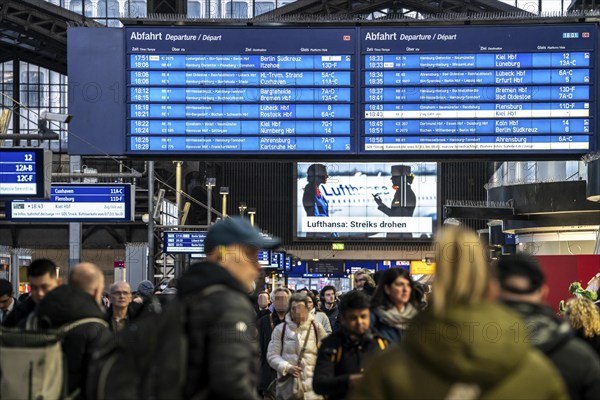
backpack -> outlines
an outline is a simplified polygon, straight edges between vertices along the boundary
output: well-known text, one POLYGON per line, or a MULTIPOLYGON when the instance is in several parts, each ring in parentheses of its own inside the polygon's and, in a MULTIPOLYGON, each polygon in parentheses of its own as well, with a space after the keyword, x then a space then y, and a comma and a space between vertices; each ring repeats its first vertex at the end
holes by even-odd
POLYGON ((79 389, 72 393, 68 393, 67 370, 67 362, 62 350, 62 342, 68 332, 77 327, 87 324, 100 324, 108 328, 108 322, 98 318, 85 318, 63 326, 56 330, 38 331, 25 331, 12 328, 0 330, 0 399, 18 400, 23 399, 70 399, 79 396, 79 389))
POLYGON ((187 375, 188 337, 187 333, 189 316, 200 298, 217 291, 225 290, 225 285, 213 285, 198 293, 182 298, 175 298, 165 304, 154 301, 148 312, 131 322, 127 328, 118 336, 116 341, 97 351, 93 354, 87 377, 87 400, 117 399, 122 400, 155 399, 165 399, 174 400, 183 398, 187 375))

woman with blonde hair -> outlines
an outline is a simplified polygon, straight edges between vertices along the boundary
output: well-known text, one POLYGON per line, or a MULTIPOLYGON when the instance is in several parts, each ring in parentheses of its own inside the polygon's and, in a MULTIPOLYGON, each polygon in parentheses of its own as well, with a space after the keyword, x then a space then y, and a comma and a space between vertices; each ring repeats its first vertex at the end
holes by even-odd
POLYGON ((569 399, 564 384, 559 374, 545 357, 527 343, 524 326, 519 317, 494 301, 498 291, 497 281, 488 264, 487 247, 482 244, 475 232, 459 227, 448 227, 441 231, 436 240, 436 271, 431 306, 412 320, 405 342, 372 361, 354 395, 354 399, 491 399, 521 398, 536 399, 569 399))
POLYGON ((592 346, 600 358, 600 312, 595 304, 590 300, 586 298, 571 298, 566 305, 566 315, 570 324, 578 336, 592 346))

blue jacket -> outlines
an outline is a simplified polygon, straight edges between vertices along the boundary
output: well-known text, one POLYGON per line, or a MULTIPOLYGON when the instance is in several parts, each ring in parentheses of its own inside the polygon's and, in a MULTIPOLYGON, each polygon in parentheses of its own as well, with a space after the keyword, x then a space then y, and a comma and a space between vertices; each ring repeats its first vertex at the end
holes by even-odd
POLYGON ((328 205, 328 201, 322 193, 317 193, 312 185, 308 184, 304 189, 303 200, 303 205, 308 217, 329 217, 328 205))
POLYGON ((393 327, 387 324, 371 310, 370 317, 371 329, 375 332, 380 336, 388 341, 391 345, 400 343, 404 336, 404 332, 393 327))

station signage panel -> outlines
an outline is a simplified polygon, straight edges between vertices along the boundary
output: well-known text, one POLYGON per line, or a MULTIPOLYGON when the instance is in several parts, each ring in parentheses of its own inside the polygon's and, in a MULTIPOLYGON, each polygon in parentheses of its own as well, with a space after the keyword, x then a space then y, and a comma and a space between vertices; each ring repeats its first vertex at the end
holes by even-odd
POLYGON ((398 160, 394 162, 377 162, 363 163, 341 162, 298 162, 296 170, 296 238, 302 240, 332 241, 339 245, 339 240, 372 240, 391 239, 414 240, 431 240, 437 225, 437 163, 405 162, 398 160))
POLYGON ((271 265, 269 266, 276 268, 280 270, 284 270, 285 268, 285 261, 286 256, 285 253, 281 252, 276 252, 272 251, 271 254, 271 265))
POLYGON ((374 273, 377 269, 377 261, 371 260, 346 260, 345 263, 345 267, 346 275, 350 275, 356 272, 361 269, 367 269, 374 273))
POLYGON ((30 149, 24 148, 0 148, 0 200, 31 198, 48 198, 49 194, 51 166, 52 160, 50 152, 39 148, 30 149))
POLYGON ((258 253, 258 264, 264 267, 270 267, 272 262, 271 255, 271 251, 269 250, 260 250, 258 253))
POLYGON ((307 270, 309 274, 330 275, 334 275, 343 276, 345 271, 344 270, 344 262, 335 260, 322 260, 320 261, 307 261, 307 270))
POLYGON ((134 217, 134 187, 129 184, 60 184, 62 185, 51 185, 50 200, 46 201, 24 200, 17 200, 6 203, 7 219, 15 221, 48 222, 125 222, 132 221, 134 217))
POLYGON ((418 261, 410 261, 410 275, 431 275, 435 274, 436 267, 436 263, 432 262, 426 262, 416 260, 418 261))
POLYGON ((574 25, 423 27, 366 27, 361 30, 361 120, 360 151, 367 153, 489 153, 583 153, 596 147, 596 26, 591 24, 574 25))
POLYGON ((163 233, 163 252, 168 253, 186 253, 195 254, 195 257, 204 257, 204 241, 207 231, 168 231, 163 233))
POLYGON ((385 260, 383 261, 378 261, 377 266, 377 271, 381 271, 392 268, 401 268, 406 270, 410 272, 411 261, 397 260, 388 261, 390 260, 385 260))
POLYGON ((521 156, 583 155, 598 150, 597 119, 597 57, 598 27, 592 23, 570 24, 470 25, 444 26, 367 26, 195 27, 166 27, 130 26, 116 32, 80 30, 69 36, 69 48, 83 50, 97 37, 98 49, 91 60, 70 60, 69 72, 75 82, 92 82, 102 88, 126 87, 126 101, 121 104, 81 102, 71 95, 69 107, 92 126, 72 125, 85 135, 69 144, 72 154, 103 153, 146 156, 246 155, 291 156, 377 156, 383 154, 397 156, 459 157, 516 155, 521 156), (106 108, 118 118, 106 121, 106 108), (113 140, 97 141, 107 135, 113 140), (114 47, 115 37, 123 40, 114 47))
POLYGON ((267 28, 162 28, 133 27, 125 29, 126 38, 128 99, 127 149, 130 154, 183 153, 238 153, 295 154, 321 152, 348 153, 355 151, 352 138, 355 107, 355 74, 356 32, 354 28, 289 28, 284 31, 267 28))
POLYGON ((284 267, 285 265, 285 271, 287 272, 291 271, 293 262, 292 256, 285 255, 285 262, 284 267))

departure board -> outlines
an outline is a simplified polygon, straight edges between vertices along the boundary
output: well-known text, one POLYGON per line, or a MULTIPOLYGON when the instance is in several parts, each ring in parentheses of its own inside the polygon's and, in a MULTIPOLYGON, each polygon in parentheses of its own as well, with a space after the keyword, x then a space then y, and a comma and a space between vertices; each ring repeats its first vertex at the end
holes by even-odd
POLYGON ((0 150, 0 200, 32 198, 45 198, 49 197, 50 178, 52 157, 50 152, 39 148, 4 148, 0 150))
POLYGON ((288 28, 284 30, 272 28, 162 28, 133 27, 125 29, 127 62, 128 117, 126 125, 127 147, 128 154, 229 154, 252 153, 269 154, 336 153, 341 154, 355 152, 356 76, 356 28, 288 28))
POLYGON ((163 234, 163 251, 166 253, 195 253, 204 256, 204 241, 207 231, 165 231, 163 234))
POLYGON ((49 200, 17 200, 7 203, 6 212, 7 220, 26 222, 126 222, 133 221, 135 202, 135 187, 129 184, 57 184, 51 186, 49 200))
POLYGON ((379 153, 394 154, 420 153, 439 154, 444 152, 468 154, 505 153, 583 153, 596 147, 596 103, 595 70, 597 26, 590 24, 573 25, 426 27, 402 27, 362 28, 360 32, 361 60, 360 151, 369 154, 379 153))

